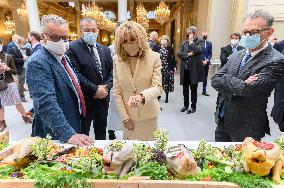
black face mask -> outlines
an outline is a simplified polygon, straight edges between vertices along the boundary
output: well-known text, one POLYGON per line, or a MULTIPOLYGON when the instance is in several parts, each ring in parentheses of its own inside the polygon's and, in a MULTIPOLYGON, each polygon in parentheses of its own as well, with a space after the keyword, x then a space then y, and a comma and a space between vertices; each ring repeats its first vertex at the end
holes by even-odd
POLYGON ((204 35, 203 38, 205 40, 207 40, 207 35, 204 35))

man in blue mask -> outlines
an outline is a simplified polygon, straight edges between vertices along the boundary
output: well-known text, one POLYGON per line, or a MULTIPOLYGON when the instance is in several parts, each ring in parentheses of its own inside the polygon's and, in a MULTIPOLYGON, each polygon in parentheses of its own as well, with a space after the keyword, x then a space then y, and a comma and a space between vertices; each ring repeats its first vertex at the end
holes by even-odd
POLYGON ((266 109, 269 96, 277 83, 284 75, 284 56, 268 44, 268 39, 274 32, 273 24, 274 18, 267 12, 263 10, 257 10, 248 15, 243 23, 242 32, 241 43, 246 49, 234 53, 228 58, 228 62, 212 79, 211 85, 221 94, 215 115, 216 119, 217 127, 215 131, 215 140, 227 142, 241 142, 247 137, 251 137, 258 141, 265 136, 265 133, 270 134, 269 125, 266 109))
POLYGON ((112 87, 113 83, 113 78, 112 69, 113 69, 111 52, 108 48, 102 45, 97 42, 98 30, 96 21, 91 18, 83 18, 80 22, 81 38, 77 40, 70 43, 70 47, 67 53, 72 63, 75 68, 82 86, 84 94, 86 100, 87 114, 85 120, 85 132, 88 136, 92 120, 95 134, 95 138, 98 140, 106 140, 106 135, 107 119, 109 103, 109 93, 112 87))

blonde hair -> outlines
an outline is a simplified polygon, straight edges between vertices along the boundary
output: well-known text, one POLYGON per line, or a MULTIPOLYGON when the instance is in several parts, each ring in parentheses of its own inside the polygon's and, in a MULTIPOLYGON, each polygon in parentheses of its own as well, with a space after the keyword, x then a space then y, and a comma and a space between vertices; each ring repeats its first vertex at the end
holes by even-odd
POLYGON ((149 48, 147 41, 147 35, 146 31, 143 26, 142 26, 136 22, 132 21, 128 21, 123 23, 117 28, 115 36, 115 45, 116 53, 121 59, 125 61, 126 60, 130 57, 123 47, 123 45, 125 42, 125 38, 127 35, 128 34, 136 40, 138 44, 139 48, 138 57, 144 57, 149 48))
POLYGON ((160 41, 164 39, 167 40, 168 44, 170 43, 170 38, 166 35, 162 35, 159 41, 162 42, 160 41))

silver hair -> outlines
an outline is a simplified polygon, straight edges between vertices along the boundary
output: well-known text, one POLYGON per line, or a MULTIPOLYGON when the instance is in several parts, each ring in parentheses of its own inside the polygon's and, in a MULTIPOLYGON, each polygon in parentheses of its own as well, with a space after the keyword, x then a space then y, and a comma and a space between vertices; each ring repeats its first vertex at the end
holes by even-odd
POLYGON ((84 17, 86 18, 82 18, 80 21, 80 27, 81 31, 83 28, 83 23, 85 22, 89 23, 94 22, 96 23, 96 20, 90 17, 84 17))
POLYGON ((193 33, 194 34, 198 33, 197 32, 197 28, 195 26, 191 26, 189 27, 188 27, 186 31, 188 32, 189 31, 193 33))
POLYGON ((47 15, 42 16, 41 23, 40 22, 41 28, 42 33, 46 28, 49 23, 53 23, 58 25, 62 25, 67 24, 66 20, 65 20, 61 17, 57 15, 51 14, 47 15))
POLYGON ((249 19, 253 19, 256 18, 261 17, 266 21, 266 25, 269 27, 272 27, 274 21, 274 17, 268 12, 262 9, 259 9, 255 11, 251 13, 250 13, 246 16, 245 20, 249 19))

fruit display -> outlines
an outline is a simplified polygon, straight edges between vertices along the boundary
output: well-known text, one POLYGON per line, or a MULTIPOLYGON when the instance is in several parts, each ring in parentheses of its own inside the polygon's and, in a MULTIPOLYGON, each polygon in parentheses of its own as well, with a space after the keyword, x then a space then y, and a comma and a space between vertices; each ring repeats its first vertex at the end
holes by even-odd
POLYGON ((215 147, 203 140, 199 142, 198 148, 192 149, 189 145, 168 143, 168 133, 163 130, 156 130, 155 134, 155 143, 124 141, 111 141, 106 144, 103 149, 94 146, 84 148, 70 145, 58 144, 52 141, 50 137, 44 138, 27 138, 17 142, 12 145, 0 143, 0 179, 12 179, 16 180, 33 179, 35 187, 48 188, 86 188, 91 187, 89 179, 119 180, 123 181, 131 179, 134 177, 147 177, 152 180, 165 180, 169 182, 176 180, 190 181, 223 182, 230 182, 235 184, 242 188, 268 188, 278 184, 284 186, 283 161, 284 138, 282 137, 270 143, 266 142, 258 142, 250 138, 245 139, 243 143, 221 148, 215 147))

